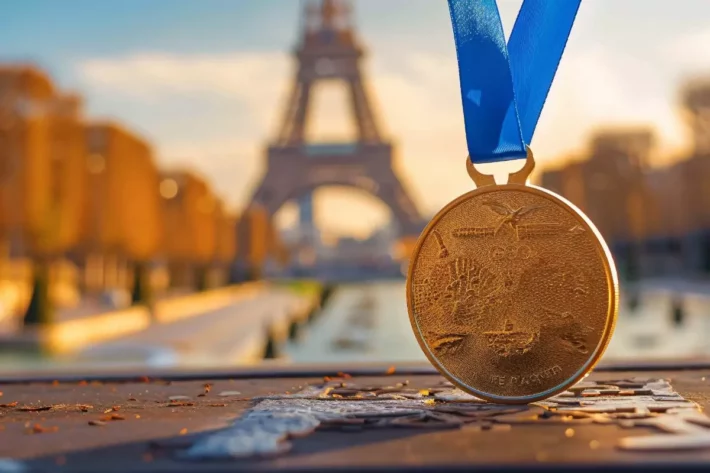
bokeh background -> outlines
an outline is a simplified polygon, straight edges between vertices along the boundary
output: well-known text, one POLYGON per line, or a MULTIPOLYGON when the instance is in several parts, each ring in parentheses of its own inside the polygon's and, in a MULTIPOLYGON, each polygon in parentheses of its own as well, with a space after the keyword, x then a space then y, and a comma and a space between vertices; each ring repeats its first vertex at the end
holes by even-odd
MULTIPOLYGON (((0 5, 0 371, 123 369, 148 366, 214 367, 261 363, 312 363, 326 361, 423 361, 406 316, 403 276, 415 235, 440 207, 473 187, 462 163, 466 152, 455 52, 446 2, 429 0, 350 1, 240 0, 73 1, 28 0, 0 5)), ((589 215, 609 242, 622 278, 622 313, 609 358, 700 357, 710 354, 710 195, 705 182, 710 175, 710 3, 705 1, 597 0, 583 3, 532 144, 538 166, 532 180, 569 198, 589 215)), ((499 1, 506 33, 510 32, 521 1, 499 1)))

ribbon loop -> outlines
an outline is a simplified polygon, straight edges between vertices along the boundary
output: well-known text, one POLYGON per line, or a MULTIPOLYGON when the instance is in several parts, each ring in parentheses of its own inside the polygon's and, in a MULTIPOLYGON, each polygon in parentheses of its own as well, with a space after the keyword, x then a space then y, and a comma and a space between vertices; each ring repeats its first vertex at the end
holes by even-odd
POLYGON ((506 42, 496 0, 448 0, 457 52, 467 143, 472 163, 495 162, 523 158, 526 154, 526 144, 530 143, 576 16, 581 0, 525 0, 519 13, 508 46, 506 42))

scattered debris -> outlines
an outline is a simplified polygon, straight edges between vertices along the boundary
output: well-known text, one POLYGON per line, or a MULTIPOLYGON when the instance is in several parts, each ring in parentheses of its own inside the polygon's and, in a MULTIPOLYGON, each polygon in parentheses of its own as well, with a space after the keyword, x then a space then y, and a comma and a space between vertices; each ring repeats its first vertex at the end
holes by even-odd
POLYGON ((34 434, 49 433, 56 432, 59 430, 59 426, 45 427, 39 424, 34 424, 31 428, 27 430, 28 435, 29 434, 34 434))
POLYGON ((88 425, 93 426, 105 426, 106 424, 106 422, 105 421, 97 420, 90 420, 88 423, 88 425))
POLYGON ((0 408, 12 408, 18 405, 18 401, 13 401, 13 402, 2 404, 0 404, 0 408))
POLYGON ((118 414, 114 413, 110 415, 101 416, 100 421, 104 422, 111 421, 118 421, 125 420, 125 416, 118 414))
POLYGON ((196 404, 194 402, 182 401, 171 401, 164 407, 188 407, 193 406, 196 404))
MULTIPOLYGON (((288 438, 310 434, 314 430, 356 431, 377 428, 440 429, 463 429, 483 432, 508 431, 518 424, 567 424, 564 435, 569 438, 576 436, 576 430, 571 426, 582 424, 614 424, 625 427, 651 427, 675 434, 657 436, 668 440, 679 437, 676 441, 668 442, 664 448, 710 448, 710 419, 700 412, 698 405, 685 399, 673 390, 668 381, 638 378, 616 381, 584 382, 556 396, 529 406, 510 406, 491 404, 461 391, 445 380, 423 389, 410 388, 407 383, 397 383, 393 386, 360 386, 329 378, 322 384, 309 386, 293 394, 271 395, 254 398, 258 403, 229 429, 197 440, 184 454, 189 458, 237 458, 280 454, 291 450, 288 438)), ((656 440, 642 440, 650 437, 634 437, 622 440, 618 447, 627 450, 652 450, 656 440)), ((600 442, 592 439, 588 447, 593 450, 600 448, 600 442)), ((538 460, 547 459, 547 453, 541 451, 538 460)))
POLYGON ((35 412, 46 411, 50 410, 54 407, 50 405, 48 406, 36 406, 26 405, 24 406, 18 407, 16 410, 24 412, 35 412))
POLYGON ((224 397, 233 396, 237 396, 241 395, 241 392, 237 391, 223 391, 219 393, 219 396, 224 397))
POLYGON ((189 400, 191 399, 189 396, 179 395, 169 396, 169 401, 176 401, 185 400, 189 400))

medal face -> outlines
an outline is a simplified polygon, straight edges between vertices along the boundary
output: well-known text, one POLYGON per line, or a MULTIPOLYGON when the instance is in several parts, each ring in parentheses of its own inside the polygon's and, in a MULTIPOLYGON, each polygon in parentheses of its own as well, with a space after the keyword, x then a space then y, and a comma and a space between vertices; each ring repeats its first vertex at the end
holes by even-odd
POLYGON ((516 184, 483 186, 456 199, 436 215, 419 238, 410 262, 407 284, 407 301, 411 324, 423 351, 439 371, 461 389, 481 398, 500 403, 527 403, 546 398, 569 387, 588 373, 604 352, 612 334, 616 319, 618 299, 616 271, 605 243, 590 221, 569 202, 541 188, 516 184))

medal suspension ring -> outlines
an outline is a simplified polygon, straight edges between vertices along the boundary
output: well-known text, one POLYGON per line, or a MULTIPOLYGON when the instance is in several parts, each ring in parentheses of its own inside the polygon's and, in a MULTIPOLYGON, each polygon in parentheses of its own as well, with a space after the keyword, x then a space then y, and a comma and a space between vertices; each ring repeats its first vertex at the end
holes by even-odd
POLYGON ((417 339, 426 356, 442 374, 464 391, 489 401, 514 404, 534 402, 561 392, 584 377, 601 357, 612 335, 618 310, 618 286, 616 272, 608 249, 595 227, 574 205, 547 190, 524 184, 535 164, 529 151, 526 165, 520 172, 511 175, 508 184, 496 186, 491 176, 480 175, 468 160, 468 172, 480 187, 452 201, 434 217, 420 236, 411 258, 406 290, 410 320, 417 339))

